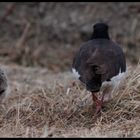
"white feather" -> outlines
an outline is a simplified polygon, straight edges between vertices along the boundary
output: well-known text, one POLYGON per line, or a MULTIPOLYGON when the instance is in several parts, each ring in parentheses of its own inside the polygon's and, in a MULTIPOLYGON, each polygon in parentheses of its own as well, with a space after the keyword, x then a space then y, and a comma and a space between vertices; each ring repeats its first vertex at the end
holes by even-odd
POLYGON ((102 86, 105 86, 107 84, 111 84, 116 87, 117 86, 118 86, 121 81, 125 78, 125 72, 121 73, 121 71, 119 74, 115 76, 110 79, 112 81, 106 81, 102 83, 102 86))
POLYGON ((114 96, 116 96, 118 92, 116 92, 121 85, 124 85, 121 83, 123 83, 126 76, 127 72, 125 72, 121 73, 121 70, 120 72, 117 76, 115 76, 110 79, 112 81, 106 81, 102 83, 101 91, 104 92, 106 91, 104 90, 108 88, 110 89, 108 92, 108 89, 106 94, 105 92, 106 95, 105 100, 109 100, 110 99, 114 96))
POLYGON ((72 68, 72 71, 74 75, 78 80, 80 76, 80 75, 77 70, 76 72, 76 69, 72 68))

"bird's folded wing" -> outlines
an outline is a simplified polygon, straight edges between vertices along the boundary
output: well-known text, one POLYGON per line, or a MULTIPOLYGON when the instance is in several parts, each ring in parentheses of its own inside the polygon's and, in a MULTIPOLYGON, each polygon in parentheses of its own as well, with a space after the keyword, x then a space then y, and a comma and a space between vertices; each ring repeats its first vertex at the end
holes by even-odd
POLYGON ((102 76, 102 81, 104 81, 111 78, 116 75, 121 71, 122 72, 124 68, 124 72, 125 70, 125 59, 122 54, 122 53, 115 54, 114 52, 110 50, 110 52, 106 53, 105 52, 101 52, 97 49, 93 54, 87 61, 87 64, 90 65, 90 66, 95 68, 95 73, 97 74, 101 74, 102 76))

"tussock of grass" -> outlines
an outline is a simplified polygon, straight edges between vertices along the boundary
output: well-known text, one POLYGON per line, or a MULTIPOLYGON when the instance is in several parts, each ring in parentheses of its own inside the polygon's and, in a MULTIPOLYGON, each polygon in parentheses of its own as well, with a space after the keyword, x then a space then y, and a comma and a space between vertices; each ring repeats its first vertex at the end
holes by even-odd
MULTIPOLYGON (((56 82, 52 86, 52 88, 49 88, 45 85, 41 86, 33 85, 32 84, 28 90, 23 87, 21 91, 12 89, 11 94, 7 98, 4 103, 0 104, 0 136, 3 137, 140 137, 140 125, 139 127, 140 120, 140 66, 139 64, 135 70, 130 68, 127 73, 126 77, 122 83, 120 84, 118 89, 114 91, 115 93, 113 98, 106 102, 100 116, 95 121, 94 116, 95 107, 92 101, 91 94, 78 82, 70 86, 71 80, 69 77, 67 83, 63 84, 60 82, 56 82)), ((62 79, 66 76, 68 76, 67 72, 66 74, 60 76, 62 79)), ((11 85, 13 83, 17 81, 11 81, 11 85)), ((56 81, 58 77, 54 76, 56 81)), ((44 78, 44 75, 41 76, 44 78)), ((46 78, 47 80, 47 73, 46 78)))

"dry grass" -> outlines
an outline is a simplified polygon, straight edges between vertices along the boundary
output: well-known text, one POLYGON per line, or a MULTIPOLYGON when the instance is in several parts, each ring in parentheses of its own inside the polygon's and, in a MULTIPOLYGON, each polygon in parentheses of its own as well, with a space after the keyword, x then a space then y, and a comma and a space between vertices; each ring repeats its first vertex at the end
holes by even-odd
POLYGON ((140 38, 139 31, 140 25, 138 24, 140 21, 139 15, 140 11, 139 9, 140 5, 139 3, 134 3, 130 2, 126 3, 122 2, 114 3, 115 2, 101 3, 96 2, 90 3, 58 3, 53 2, 45 3, 42 2, 38 3, 34 2, 28 3, 23 2, 21 4, 13 2, 8 3, 2 2, 0 6, 0 22, 1 20, 0 29, 0 59, 6 63, 15 63, 20 65, 29 66, 37 66, 46 67, 56 72, 61 71, 65 71, 69 69, 70 65, 75 53, 82 43, 86 41, 90 38, 92 31, 92 25, 101 20, 108 23, 110 27, 109 30, 110 37, 116 42, 121 45, 127 58, 131 63, 136 64, 139 58, 139 48, 140 38), (63 60, 60 64, 59 60, 63 60), (81 10, 83 12, 81 15, 81 10))
POLYGON ((95 121, 94 116, 94 110, 95 108, 92 102, 91 94, 82 86, 77 82, 73 85, 71 85, 73 78, 70 72, 63 73, 53 74, 43 69, 35 69, 7 66, 5 66, 9 79, 9 83, 11 90, 9 95, 1 105, 0 110, 0 137, 140 137, 140 125, 139 127, 140 120, 140 66, 139 64, 135 70, 130 68, 128 71, 126 79, 120 85, 118 90, 114 91, 117 95, 113 97, 110 101, 106 102, 100 116, 95 121))

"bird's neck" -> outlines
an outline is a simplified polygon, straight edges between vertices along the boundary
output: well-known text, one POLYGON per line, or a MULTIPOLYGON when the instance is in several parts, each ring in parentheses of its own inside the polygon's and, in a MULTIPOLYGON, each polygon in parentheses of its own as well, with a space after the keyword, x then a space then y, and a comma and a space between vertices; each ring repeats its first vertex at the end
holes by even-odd
POLYGON ((110 38, 108 32, 93 32, 92 37, 91 35, 91 39, 106 39, 110 40, 110 38))

